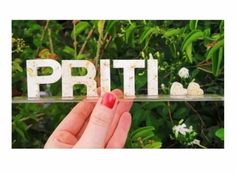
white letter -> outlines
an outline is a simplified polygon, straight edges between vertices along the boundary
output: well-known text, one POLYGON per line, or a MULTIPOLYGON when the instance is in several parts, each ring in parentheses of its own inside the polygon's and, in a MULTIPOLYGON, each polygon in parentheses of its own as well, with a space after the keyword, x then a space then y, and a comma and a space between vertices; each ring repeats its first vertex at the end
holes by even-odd
POLYGON ((97 87, 96 82, 94 79, 96 75, 96 71, 95 67, 90 61, 84 60, 62 60, 62 96, 65 97, 73 97, 73 85, 78 84, 82 84, 86 85, 87 89, 87 96, 97 96, 97 87), (71 73, 71 68, 74 68, 72 67, 80 68, 78 67, 83 67, 87 69, 87 74, 84 76, 72 76, 71 73))
POLYGON ((113 67, 116 68, 123 68, 124 70, 124 95, 127 96, 134 96, 135 94, 135 68, 144 68, 145 66, 145 64, 144 60, 113 60, 113 67))
POLYGON ((102 60, 100 60, 100 69, 101 85, 101 95, 102 95, 106 92, 110 92, 110 84, 111 86, 110 81, 110 60, 104 59, 102 60))
POLYGON ((40 90, 39 85, 42 84, 48 84, 53 83, 60 79, 61 75, 61 68, 60 64, 56 61, 51 59, 43 59, 41 60, 28 60, 26 61, 27 71, 27 82, 28 98, 39 98, 40 96, 40 90), (43 76, 38 76, 37 72, 39 67, 50 67, 54 70, 53 71, 51 75, 43 76))
POLYGON ((151 53, 150 52, 149 57, 147 70, 148 74, 148 95, 150 95, 154 96, 158 95, 158 61, 153 59, 153 57, 151 53))

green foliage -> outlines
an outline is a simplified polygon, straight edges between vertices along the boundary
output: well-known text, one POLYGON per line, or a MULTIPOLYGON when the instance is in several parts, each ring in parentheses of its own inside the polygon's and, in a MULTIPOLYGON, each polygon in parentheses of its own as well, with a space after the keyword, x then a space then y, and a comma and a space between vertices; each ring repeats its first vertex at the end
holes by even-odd
POLYGON ((193 60, 192 59, 192 43, 203 37, 203 32, 198 30, 194 30, 190 32, 185 38, 182 45, 182 52, 186 52, 188 59, 190 62, 191 64, 193 60))
POLYGON ((74 26, 76 27, 72 30, 71 35, 72 40, 75 34, 76 38, 78 35, 89 27, 89 23, 87 22, 82 22, 84 21, 80 22, 79 23, 74 26))
POLYGON ((142 127, 135 130, 130 134, 130 139, 126 140, 131 144, 127 144, 131 146, 129 147, 136 148, 160 148, 162 144, 160 140, 155 133, 155 128, 152 126, 145 126, 147 127, 142 127))
POLYGON ((215 134, 220 140, 224 141, 224 128, 220 128, 216 130, 215 134))
MULTIPOLYGON (((17 20, 12 22, 12 96, 26 96, 27 91, 26 84, 26 75, 25 62, 27 59, 40 58, 50 58, 59 61, 66 59, 88 59, 96 64, 99 59, 147 59, 149 54, 152 53, 154 58, 159 60, 159 94, 169 94, 171 84, 175 81, 181 81, 186 88, 187 83, 193 80, 197 81, 201 86, 205 93, 218 94, 224 95, 224 21, 214 20, 210 21, 194 20, 174 21, 168 20, 160 21, 149 20, 127 21, 122 20, 94 21, 37 21, 17 20), (185 67, 189 69, 191 76, 186 80, 181 79, 178 75, 178 71, 181 67, 185 67)), ((192 126, 195 132, 197 133, 195 137, 201 141, 201 144, 209 148, 221 148, 225 145, 222 139, 222 132, 215 132, 219 129, 224 127, 224 102, 135 102, 131 110, 132 118, 132 126, 127 140, 126 147, 133 148, 171 148, 196 147, 191 145, 187 146, 182 144, 176 139, 174 140, 170 138, 173 126, 183 119, 188 127, 192 126)), ((12 104, 12 146, 15 148, 32 148, 43 147, 48 137, 59 123, 67 114, 71 109, 74 104, 12 104)), ((136 94, 146 94, 147 80, 145 69, 136 69, 136 94)), ((61 96, 61 80, 53 84, 40 86, 40 90, 45 91, 45 95, 61 96)), ((123 88, 123 72, 120 68, 111 70, 112 88, 123 88)), ((86 95, 86 88, 77 84, 74 88, 74 95, 86 95)), ((81 75, 85 73, 84 69, 75 69, 72 74, 81 75)), ((42 74, 49 74, 51 70, 46 68, 39 71, 42 74)))

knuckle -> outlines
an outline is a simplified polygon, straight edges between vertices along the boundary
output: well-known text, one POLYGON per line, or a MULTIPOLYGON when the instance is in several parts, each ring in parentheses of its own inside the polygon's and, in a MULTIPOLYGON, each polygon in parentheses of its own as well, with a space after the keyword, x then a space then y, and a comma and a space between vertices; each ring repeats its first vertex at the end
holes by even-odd
POLYGON ((97 126, 103 127, 107 127, 110 123, 111 121, 111 117, 110 117, 106 115, 100 116, 102 115, 94 114, 95 115, 91 116, 90 121, 91 123, 97 126))

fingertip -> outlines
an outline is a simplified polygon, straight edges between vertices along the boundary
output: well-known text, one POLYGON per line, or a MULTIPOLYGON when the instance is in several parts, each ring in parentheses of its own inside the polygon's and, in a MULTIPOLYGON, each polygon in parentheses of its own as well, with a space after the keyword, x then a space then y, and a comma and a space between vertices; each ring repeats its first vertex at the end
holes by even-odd
POLYGON ((114 93, 110 92, 105 93, 102 97, 101 104, 111 109, 115 106, 115 104, 117 101, 117 97, 114 93))
POLYGON ((113 92, 118 98, 123 96, 123 92, 119 89, 116 89, 112 90, 112 94, 113 92))
POLYGON ((98 97, 99 96, 101 95, 101 87, 98 87, 97 90, 98 97))
POLYGON ((130 128, 132 120, 132 116, 131 116, 130 112, 124 112, 121 116, 119 124, 121 125, 121 127, 124 131, 128 131, 130 128))

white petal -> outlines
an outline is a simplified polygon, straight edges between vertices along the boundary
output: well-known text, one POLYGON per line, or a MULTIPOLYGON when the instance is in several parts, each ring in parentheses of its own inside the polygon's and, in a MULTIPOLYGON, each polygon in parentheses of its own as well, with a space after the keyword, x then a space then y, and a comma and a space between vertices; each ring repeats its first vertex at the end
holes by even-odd
POLYGON ((201 89, 199 84, 195 82, 191 82, 191 84, 190 82, 187 88, 187 94, 191 96, 199 96, 204 94, 204 91, 201 89))
POLYGON ((187 89, 183 88, 183 85, 182 84, 178 82, 174 82, 171 87, 170 91, 170 95, 177 96, 183 96, 187 94, 187 89))

